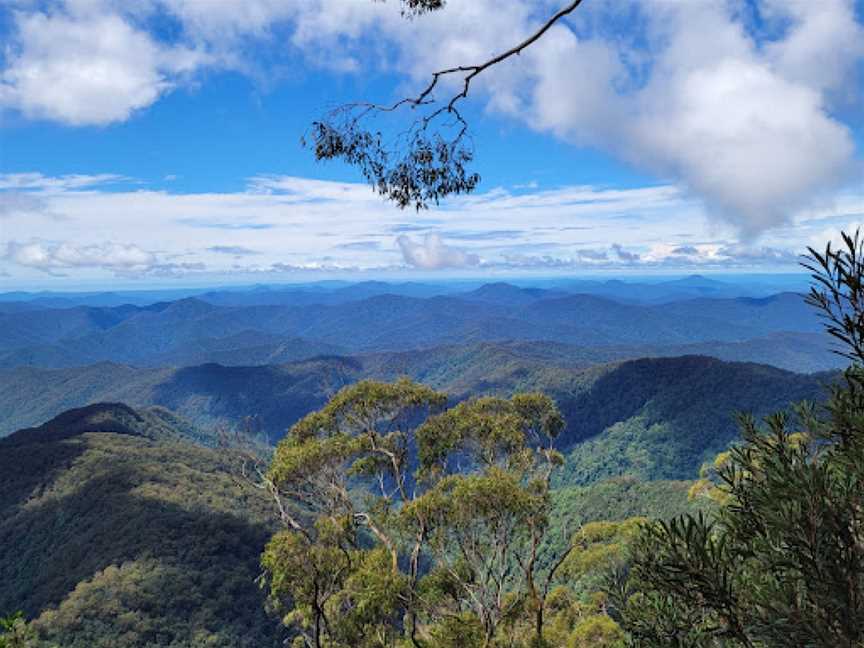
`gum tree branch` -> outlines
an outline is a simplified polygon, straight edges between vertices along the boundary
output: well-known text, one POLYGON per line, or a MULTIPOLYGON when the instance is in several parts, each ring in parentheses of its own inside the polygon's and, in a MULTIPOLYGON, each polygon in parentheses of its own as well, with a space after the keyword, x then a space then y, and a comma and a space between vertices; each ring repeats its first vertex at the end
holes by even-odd
MULTIPOLYGON (((479 184, 480 176, 467 170, 475 155, 469 134, 469 124, 457 107, 458 103, 468 98, 474 80, 490 68, 520 54, 539 40, 556 24, 582 4, 583 0, 571 0, 522 41, 483 62, 446 68, 433 72, 431 80, 416 97, 407 97, 388 105, 360 102, 340 106, 312 125, 309 133, 300 142, 312 149, 318 160, 338 159, 358 168, 375 191, 402 208, 413 206, 419 211, 447 196, 469 193, 479 184), (392 115, 402 108, 425 109, 425 114, 418 115, 408 129, 389 139, 384 134, 385 129, 368 123, 379 117, 392 115), (461 76, 461 89, 445 101, 440 102, 432 96, 444 78, 461 76)), ((442 9, 442 0, 402 0, 411 15, 442 9)))

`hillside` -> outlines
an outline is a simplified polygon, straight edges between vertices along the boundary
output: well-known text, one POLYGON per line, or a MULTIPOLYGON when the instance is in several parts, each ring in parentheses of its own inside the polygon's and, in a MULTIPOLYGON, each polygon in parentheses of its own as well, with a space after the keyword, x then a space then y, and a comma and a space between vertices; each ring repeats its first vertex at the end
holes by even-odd
POLYGON ((582 373, 586 381, 575 393, 557 396, 568 421, 567 441, 563 447, 570 450, 558 483, 564 485, 584 484, 629 474, 644 479, 693 479, 702 463, 711 460, 739 437, 735 413, 747 412, 761 418, 803 400, 820 403, 825 400, 832 374, 801 375, 751 363, 728 363, 700 356, 684 356, 677 358, 641 359, 582 373))
POLYGON ((126 402, 134 407, 161 406, 176 412, 204 430, 221 424, 235 426, 245 417, 254 416, 261 431, 275 441, 301 416, 319 407, 342 386, 363 378, 390 380, 404 374, 451 393, 457 399, 484 393, 507 395, 516 391, 541 390, 556 399, 569 424, 560 448, 569 452, 566 483, 585 483, 630 472, 647 478, 690 479, 703 461, 722 449, 738 435, 732 412, 742 410, 764 415, 803 399, 821 400, 829 375, 801 375, 757 364, 727 363, 703 356, 645 359, 577 368, 546 362, 539 350, 537 360, 526 359, 502 346, 454 351, 375 355, 352 358, 328 357, 278 366, 228 367, 212 364, 176 369, 139 369, 106 363, 78 369, 49 370, 29 368, 0 371, 0 435, 31 425, 71 408, 99 401, 126 402))
MULTIPOLYGON (((184 648, 188 647, 255 648, 280 645, 283 636, 277 619, 266 615, 262 591, 256 586, 260 550, 273 529, 274 510, 260 490, 239 484, 232 476, 230 455, 184 442, 188 429, 167 424, 168 413, 136 410, 121 404, 101 404, 62 413, 51 421, 0 440, 0 610, 23 609, 43 638, 66 648, 184 648)), ((689 508, 686 495, 689 484, 681 482, 642 483, 630 478, 556 491, 550 542, 557 543, 582 523, 600 519, 621 519, 635 515, 667 516, 689 508)))
POLYGON ((0 442, 0 610, 22 609, 34 622, 43 637, 66 648, 232 646, 253 648, 280 645, 279 624, 265 613, 262 595, 256 584, 259 553, 273 527, 269 500, 255 488, 240 486, 230 477, 228 459, 214 450, 166 439, 183 437, 186 432, 163 423, 158 440, 148 437, 152 415, 120 405, 104 405, 64 414, 40 428, 23 431, 0 442))
POLYGON ((27 445, 36 442, 43 444, 48 442, 61 441, 83 433, 98 432, 139 436, 158 441, 184 441, 201 445, 213 446, 218 442, 213 431, 208 429, 199 429, 186 420, 167 409, 156 406, 135 410, 123 403, 96 403, 65 411, 37 427, 18 430, 0 441, 6 447, 27 445))

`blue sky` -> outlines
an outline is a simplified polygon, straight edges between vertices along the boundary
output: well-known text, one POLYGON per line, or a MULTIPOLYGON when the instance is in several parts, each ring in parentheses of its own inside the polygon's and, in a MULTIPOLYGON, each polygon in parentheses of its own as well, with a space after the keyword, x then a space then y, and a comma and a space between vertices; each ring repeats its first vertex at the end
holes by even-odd
POLYGON ((561 274, 792 270, 806 245, 821 245, 864 220, 864 3, 848 1, 652 0, 586 3, 525 54, 479 78, 466 105, 483 182, 476 192, 424 212, 402 211, 376 197, 349 166, 316 163, 298 141, 311 121, 336 104, 358 100, 388 101, 417 91, 436 68, 478 61, 529 34, 558 4, 554 2, 452 0, 436 15, 404 20, 397 0, 150 0, 128 3, 105 0, 11 0, 0 5, 0 31, 5 46, 0 74, 0 285, 10 288, 303 281, 332 277, 495 276, 561 274))

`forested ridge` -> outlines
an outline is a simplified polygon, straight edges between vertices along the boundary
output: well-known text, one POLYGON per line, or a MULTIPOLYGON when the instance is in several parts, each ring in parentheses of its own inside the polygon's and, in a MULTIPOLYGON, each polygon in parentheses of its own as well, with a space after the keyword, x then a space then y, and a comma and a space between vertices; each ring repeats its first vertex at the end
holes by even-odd
POLYGON ((156 418, 164 413, 138 412, 122 405, 105 405, 69 412, 41 428, 21 431, 0 443, 0 609, 23 611, 41 637, 53 645, 74 647, 157 646, 278 646, 280 631, 265 611, 257 584, 258 556, 273 526, 272 502, 256 489, 234 478, 229 458, 213 449, 194 444, 200 437, 187 438, 188 426, 177 428, 156 418))
POLYGON ((118 401, 137 407, 159 406, 173 410, 202 429, 237 426, 247 417, 254 417, 256 429, 276 443, 293 423, 320 405, 341 388, 362 379, 393 380, 404 374, 449 393, 457 401, 480 393, 508 396, 521 391, 541 391, 554 398, 568 425, 557 446, 570 456, 566 471, 576 483, 633 472, 647 478, 692 478, 702 462, 721 450, 737 435, 734 411, 751 411, 759 417, 798 400, 824 398, 826 385, 834 379, 831 374, 803 375, 749 363, 726 363, 707 357, 641 359, 580 369, 501 354, 495 349, 453 357, 449 354, 422 357, 378 356, 370 359, 322 358, 274 367, 228 367, 209 365, 179 369, 137 369, 113 364, 73 370, 46 370, 23 368, 0 373, 1 433, 44 421, 68 408, 89 402, 118 401))

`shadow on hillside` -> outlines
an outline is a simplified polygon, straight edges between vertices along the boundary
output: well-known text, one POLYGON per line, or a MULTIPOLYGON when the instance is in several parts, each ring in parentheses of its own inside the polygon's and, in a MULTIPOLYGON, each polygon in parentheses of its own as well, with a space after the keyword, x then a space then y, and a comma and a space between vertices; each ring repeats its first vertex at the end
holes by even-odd
MULTIPOLYGON (((23 504, 32 497, 39 497, 86 450, 86 446, 74 439, 59 442, 29 442, 25 444, 12 444, 0 439, 0 529, 2 529, 2 521, 8 519, 13 513, 13 509, 23 504)), ((2 535, 0 535, 0 552, 6 544, 2 535)))
POLYGON ((745 411, 761 417, 802 400, 824 401, 832 375, 797 374, 765 365, 725 362, 706 356, 682 356, 669 358, 646 358, 624 362, 596 379, 590 387, 581 393, 555 395, 568 423, 560 442, 560 448, 565 451, 577 444, 600 434, 608 427, 638 414, 646 414, 648 423, 659 422, 669 423, 683 434, 694 433, 698 437, 700 428, 715 429, 718 425, 727 432, 724 444, 736 433, 735 413, 745 411), (710 418, 712 425, 705 425, 710 418))
MULTIPOLYGON (((130 467, 128 462, 115 467, 108 465, 97 473, 76 477, 84 482, 68 483, 76 475, 65 475, 58 488, 67 491, 31 506, 8 506, 0 523, 0 610, 20 609, 33 618, 46 608, 57 606, 80 585, 109 566, 144 560, 175 566, 185 583, 175 584, 172 591, 184 590, 182 599, 161 602, 172 626, 192 623, 186 617, 206 606, 207 616, 222 625, 258 630, 266 641, 275 637, 277 622, 264 612, 264 594, 256 584, 260 554, 273 529, 266 524, 250 521, 236 514, 207 507, 210 494, 202 493, 192 501, 169 501, 164 497, 185 497, 185 493, 170 492, 170 485, 158 476, 165 466, 143 465, 130 467)), ((50 474, 56 478, 82 450, 62 442, 44 463, 55 462, 50 474)), ((126 592, 121 602, 95 600, 99 606, 121 605, 136 611, 136 592, 126 592)), ((181 461, 167 468, 181 473, 185 466, 181 461)), ((105 616, 105 611, 93 609, 92 614, 105 616)), ((22 493, 30 486, 22 483, 18 490, 22 493)), ((30 462, 29 467, 38 470, 38 462, 30 462)), ((254 645, 276 645, 263 640, 254 645)))
POLYGON ((215 364, 210 364, 179 369, 173 373, 170 379, 156 386, 153 392, 153 402, 178 412, 194 422, 205 425, 218 421, 237 423, 247 416, 257 416, 263 430, 274 442, 279 440, 291 425, 310 412, 323 406, 328 398, 342 387, 359 379, 360 368, 355 360, 336 357, 323 357, 305 362, 282 366, 227 367, 215 364))

